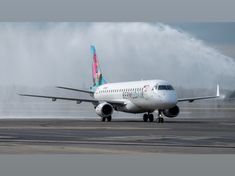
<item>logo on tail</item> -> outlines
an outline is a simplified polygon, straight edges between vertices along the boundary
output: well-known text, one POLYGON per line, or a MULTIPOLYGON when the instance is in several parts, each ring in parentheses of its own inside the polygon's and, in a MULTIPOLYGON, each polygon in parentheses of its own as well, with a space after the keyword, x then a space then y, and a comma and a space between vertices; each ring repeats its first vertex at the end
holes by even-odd
POLYGON ((103 77, 99 64, 96 52, 95 46, 91 45, 91 51, 93 59, 92 64, 92 70, 93 86, 92 85, 91 89, 95 90, 97 87, 106 83, 107 83, 103 77))

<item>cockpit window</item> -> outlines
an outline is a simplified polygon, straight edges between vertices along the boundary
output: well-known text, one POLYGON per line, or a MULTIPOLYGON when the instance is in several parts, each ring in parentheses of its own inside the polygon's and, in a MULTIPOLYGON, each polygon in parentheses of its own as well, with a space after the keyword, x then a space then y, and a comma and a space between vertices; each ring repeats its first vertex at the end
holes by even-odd
POLYGON ((158 88, 156 85, 156 89, 161 90, 174 90, 174 88, 170 85, 158 85, 158 88))
POLYGON ((158 90, 167 90, 167 89, 166 85, 159 85, 158 88, 158 90))
POLYGON ((167 85, 168 90, 174 90, 174 89, 171 85, 167 85))

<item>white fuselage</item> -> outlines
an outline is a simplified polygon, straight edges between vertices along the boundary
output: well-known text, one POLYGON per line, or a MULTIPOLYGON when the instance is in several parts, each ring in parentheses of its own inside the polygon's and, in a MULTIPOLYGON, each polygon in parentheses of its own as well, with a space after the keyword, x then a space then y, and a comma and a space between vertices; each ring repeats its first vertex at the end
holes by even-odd
POLYGON ((101 101, 124 102, 125 106, 116 108, 116 110, 120 111, 133 113, 152 112, 158 109, 168 109, 174 107, 177 103, 177 96, 175 91, 172 87, 167 81, 161 80, 148 80, 144 81, 136 81, 130 82, 114 83, 110 83, 99 86, 96 90, 94 94, 94 98, 101 101))

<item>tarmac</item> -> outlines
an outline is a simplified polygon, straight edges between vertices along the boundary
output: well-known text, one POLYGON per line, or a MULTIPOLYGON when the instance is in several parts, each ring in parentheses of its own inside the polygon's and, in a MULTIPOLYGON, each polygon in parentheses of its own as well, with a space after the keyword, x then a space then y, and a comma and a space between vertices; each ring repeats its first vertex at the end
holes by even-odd
POLYGON ((149 122, 143 122, 141 118, 129 118, 127 113, 126 118, 113 118, 113 122, 101 122, 98 117, 86 119, 49 119, 0 119, 0 154, 125 154, 148 153, 168 153, 191 154, 235 154, 235 108, 229 108, 185 108, 181 110, 181 116, 174 118, 165 118, 165 123, 149 122))

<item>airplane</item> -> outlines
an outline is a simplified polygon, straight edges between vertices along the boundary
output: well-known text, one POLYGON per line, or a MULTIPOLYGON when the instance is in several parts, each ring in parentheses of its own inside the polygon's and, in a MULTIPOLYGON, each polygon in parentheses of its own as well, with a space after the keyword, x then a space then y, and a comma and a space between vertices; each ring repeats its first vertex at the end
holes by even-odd
POLYGON ((99 63, 96 52, 96 49, 94 45, 91 45, 91 51, 93 60, 92 65, 92 71, 93 85, 89 90, 85 90, 59 86, 57 88, 66 90, 75 91, 86 93, 91 95, 92 99, 70 98, 66 97, 48 96, 43 95, 21 94, 18 95, 25 96, 43 98, 48 98, 53 100, 51 101, 62 100, 74 101, 79 104, 83 102, 92 103, 94 106, 96 114, 100 116, 102 121, 106 121, 110 122, 112 119, 112 115, 114 111, 120 111, 128 113, 143 113, 143 122, 154 122, 154 117, 153 112, 157 110, 158 114, 157 123, 163 123, 164 121, 163 115, 167 117, 172 118, 178 116, 180 110, 178 104, 185 101, 192 102, 197 100, 220 98, 219 85, 217 85, 217 90, 215 96, 209 96, 186 98, 177 98, 177 94, 173 87, 168 81, 164 80, 146 80, 126 82, 109 83, 105 80, 101 71, 99 63))

